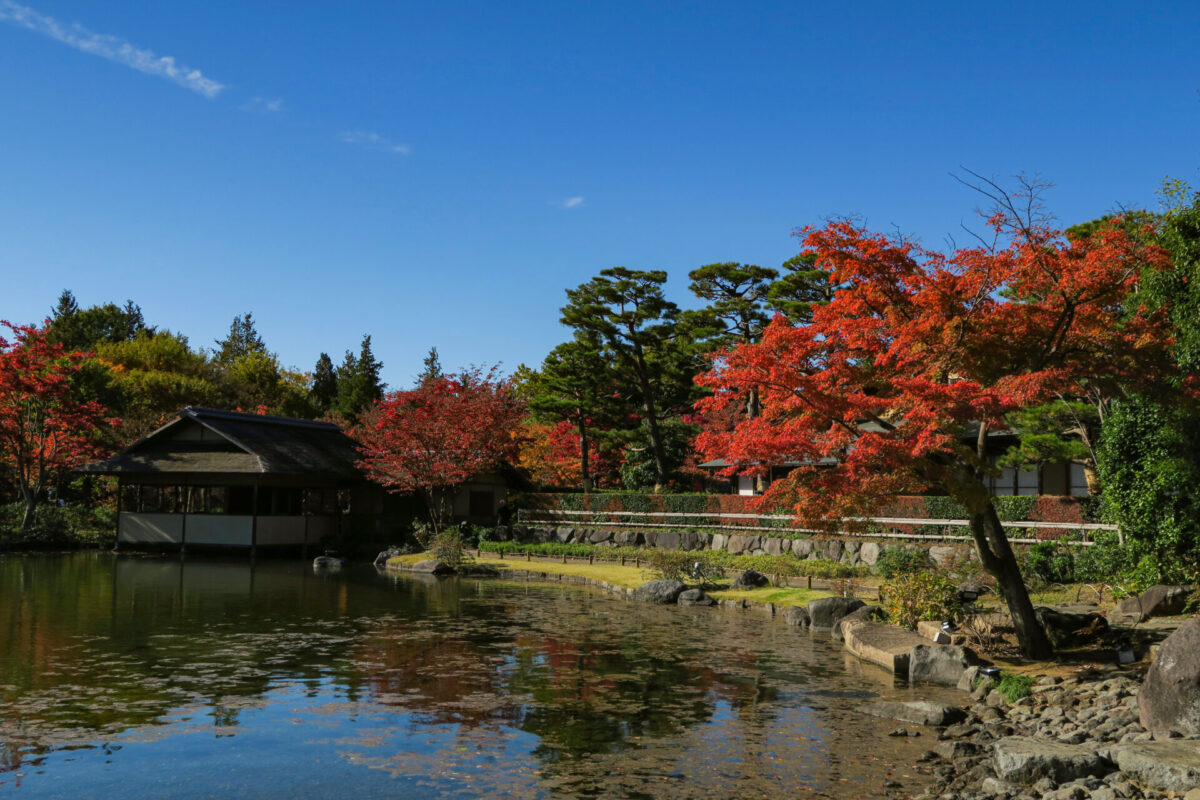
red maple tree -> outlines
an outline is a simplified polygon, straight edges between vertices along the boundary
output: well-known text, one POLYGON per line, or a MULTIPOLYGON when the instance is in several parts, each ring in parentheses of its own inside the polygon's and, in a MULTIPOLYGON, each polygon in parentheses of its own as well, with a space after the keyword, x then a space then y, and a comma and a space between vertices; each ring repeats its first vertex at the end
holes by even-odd
POLYGON ((803 231, 805 254, 813 254, 837 290, 828 306, 815 310, 811 324, 795 326, 779 315, 758 343, 742 345, 720 355, 700 381, 715 392, 698 406, 711 415, 741 401, 750 387, 761 391, 763 414, 727 429, 702 432, 696 444, 707 458, 724 458, 743 474, 756 474, 769 465, 795 460, 808 463, 768 489, 765 502, 788 502, 804 525, 829 527, 879 510, 897 494, 930 491, 948 494, 968 510, 971 531, 983 568, 995 578, 1010 610, 1022 649, 1035 658, 1050 655, 1051 647, 1036 618, 986 482, 993 468, 986 450, 987 432, 1003 428, 1006 413, 1105 384, 1154 381, 1170 368, 1170 339, 1163 317, 1131 306, 1140 273, 1167 265, 1166 253, 1121 229, 1119 220, 1087 237, 1070 242, 1057 231, 1004 210, 990 219, 999 245, 936 252, 897 237, 871 233, 845 220, 803 231))
POLYGON ((0 336, 0 454, 6 467, 13 472, 25 506, 22 529, 27 530, 34 520, 41 497, 63 471, 101 454, 101 440, 104 429, 119 425, 119 420, 105 416, 105 408, 97 401, 80 402, 72 398, 71 378, 89 357, 86 353, 69 351, 61 345, 47 341, 45 328, 0 322, 11 331, 11 340, 0 336))
POLYGON ((511 393, 509 381, 499 379, 495 367, 487 372, 473 369, 429 380, 413 390, 388 393, 356 432, 362 455, 359 466, 385 487, 398 492, 419 492, 425 500, 434 530, 440 530, 450 516, 450 504, 459 485, 514 456, 517 441, 512 433, 524 414, 523 404, 511 393))

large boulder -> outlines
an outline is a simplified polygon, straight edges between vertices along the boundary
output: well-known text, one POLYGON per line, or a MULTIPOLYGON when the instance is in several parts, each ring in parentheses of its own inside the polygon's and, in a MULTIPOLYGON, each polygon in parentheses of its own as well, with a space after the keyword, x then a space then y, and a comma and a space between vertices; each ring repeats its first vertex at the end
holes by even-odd
POLYGON ((685 584, 676 580, 655 580, 642 585, 633 591, 633 599, 659 604, 676 604, 679 595, 687 589, 685 584))
POLYGON ((1015 783, 1031 784, 1047 777, 1056 783, 1063 783, 1092 776, 1100 777, 1113 770, 1096 751, 1094 746, 1069 744, 1020 736, 1011 736, 996 741, 993 746, 993 765, 999 779, 1015 783))
POLYGON ((765 586, 769 583, 769 579, 765 576, 752 569, 747 569, 735 578, 731 585, 731 589, 738 590, 752 589, 765 586))
POLYGON ((872 622, 886 619, 887 613, 880 605, 864 605, 836 621, 831 627, 830 631, 832 640, 839 641, 844 641, 843 625, 858 620, 872 622))
POLYGON ((777 556, 781 555, 783 552, 783 540, 775 537, 766 537, 763 542, 763 548, 768 555, 777 556))
POLYGON ((932 726, 943 726, 953 724, 964 720, 967 714, 961 709, 926 701, 901 702, 879 701, 860 706, 856 710, 871 715, 916 724, 932 726))
POLYGON ((814 552, 814 543, 812 539, 806 538, 797 539, 792 542, 792 552, 799 557, 806 558, 814 552))
POLYGON ((786 609, 785 614, 785 621, 789 625, 807 628, 811 623, 811 619, 806 608, 799 606, 793 606, 786 609))
POLYGON ((657 532, 655 544, 657 548, 663 549, 678 550, 680 543, 680 534, 672 531, 657 532))
POLYGON ((454 568, 440 561, 433 559, 419 561, 411 566, 411 571, 416 573, 438 575, 449 575, 455 572, 454 568))
POLYGON ((681 533, 679 546, 681 550, 690 551, 705 549, 707 544, 707 536, 703 534, 691 532, 681 533))
POLYGON ((759 537, 755 536, 733 534, 729 536, 726 546, 726 549, 733 554, 741 554, 749 552, 758 547, 759 537))
POLYGON ((940 568, 946 568, 952 565, 960 556, 963 552, 961 548, 946 546, 934 546, 929 548, 928 553, 931 560, 940 568))
POLYGON ((588 542, 592 544, 599 544, 609 542, 613 540, 613 534, 611 530, 603 529, 597 529, 590 532, 588 536, 588 542))
POLYGON ((621 546, 635 546, 640 543, 641 533, 634 531, 618 531, 613 534, 612 540, 615 544, 621 546))
POLYGON ((1055 648, 1065 648, 1077 645, 1082 641, 1090 639, 1108 628, 1107 619, 1096 613, 1083 614, 1067 612, 1044 606, 1040 606, 1035 609, 1035 614, 1055 648))
POLYGON ((677 600, 677 604, 681 606, 710 606, 716 603, 714 599, 706 594, 700 589, 687 589, 679 594, 677 600))
POLYGON ((880 544, 873 542, 864 542, 859 551, 860 561, 868 566, 873 566, 876 564, 881 551, 880 544))
POLYGON ((957 686, 964 673, 975 659, 974 655, 969 649, 959 646, 921 644, 910 649, 908 678, 910 683, 931 683, 944 686, 957 686))
POLYGON ((725 549, 727 538, 724 534, 712 534, 710 542, 710 548, 713 550, 720 550, 725 549))
POLYGON ((1114 611, 1119 614, 1134 616, 1140 621, 1153 617, 1177 615, 1183 613, 1189 598, 1195 587, 1189 586, 1177 586, 1155 585, 1141 595, 1128 598, 1117 605, 1114 611))
POLYGON ((1191 618, 1183 622, 1178 629, 1163 641, 1138 693, 1141 726, 1151 730, 1174 730, 1187 734, 1200 734, 1200 618, 1191 618))
POLYGON ((1163 741, 1124 743, 1114 747, 1113 757, 1121 771, 1135 776, 1139 782, 1164 792, 1184 792, 1200 786, 1200 742, 1193 740, 1169 740, 1163 741))
POLYGON ((831 629, 835 622, 864 606, 864 602, 855 598, 833 597, 815 599, 808 603, 807 608, 813 629, 831 629))
POLYGON ((575 534, 574 528, 563 526, 561 526, 555 529, 554 534, 558 542, 563 543, 567 543, 571 541, 575 534))

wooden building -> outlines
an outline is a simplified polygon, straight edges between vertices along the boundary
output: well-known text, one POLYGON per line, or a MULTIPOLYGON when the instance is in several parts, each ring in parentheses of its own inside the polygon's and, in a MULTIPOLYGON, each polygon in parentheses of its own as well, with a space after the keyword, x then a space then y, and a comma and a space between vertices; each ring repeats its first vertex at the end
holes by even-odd
POLYGON ((82 468, 81 472, 116 476, 119 483, 118 545, 248 548, 303 548, 355 528, 372 527, 370 519, 378 520, 384 511, 384 490, 368 481, 354 465, 359 456, 353 441, 333 423, 188 407, 166 424, 110 458, 82 468))

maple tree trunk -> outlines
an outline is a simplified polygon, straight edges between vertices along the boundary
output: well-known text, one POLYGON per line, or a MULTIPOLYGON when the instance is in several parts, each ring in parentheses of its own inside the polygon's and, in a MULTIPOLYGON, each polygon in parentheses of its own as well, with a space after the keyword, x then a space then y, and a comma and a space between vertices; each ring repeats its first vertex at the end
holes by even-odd
POLYGON ((591 481, 589 465, 589 445, 584 424, 580 423, 578 428, 580 439, 581 475, 582 488, 585 493, 591 491, 591 481))
POLYGON ((1053 647, 1037 619, 1014 554, 993 504, 989 501, 982 511, 969 515, 970 527, 983 568, 996 579, 999 590, 1009 609, 1021 650, 1028 658, 1047 659, 1053 656, 1053 647))
POLYGON ((25 506, 21 529, 23 533, 28 531, 34 522, 37 504, 37 492, 23 491, 25 506))

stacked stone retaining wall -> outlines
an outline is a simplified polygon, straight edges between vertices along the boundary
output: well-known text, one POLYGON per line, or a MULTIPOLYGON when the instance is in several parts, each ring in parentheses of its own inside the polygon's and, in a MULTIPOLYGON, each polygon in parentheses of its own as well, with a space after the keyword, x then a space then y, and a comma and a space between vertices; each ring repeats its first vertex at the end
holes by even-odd
POLYGON ((969 557, 973 548, 967 543, 953 545, 898 543, 893 540, 876 541, 864 536, 807 538, 775 537, 767 535, 715 534, 694 532, 617 530, 607 528, 527 526, 497 529, 495 539, 528 543, 564 543, 609 546, 650 547, 685 551, 724 550, 736 555, 790 555, 811 560, 822 559, 852 565, 874 566, 884 549, 898 548, 926 550, 934 563, 943 566, 958 558, 969 557))

